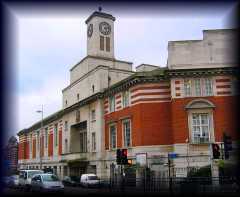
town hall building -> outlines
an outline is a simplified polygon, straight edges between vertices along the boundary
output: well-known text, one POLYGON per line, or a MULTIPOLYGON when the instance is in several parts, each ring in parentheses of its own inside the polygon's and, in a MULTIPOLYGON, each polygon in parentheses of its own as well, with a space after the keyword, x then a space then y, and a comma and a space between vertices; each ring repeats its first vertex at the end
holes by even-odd
MULTIPOLYGON (((171 176, 185 177, 189 168, 205 166, 211 164, 211 143, 222 144, 223 132, 232 137, 233 143, 237 138, 237 127, 236 118, 239 114, 236 109, 237 99, 237 83, 239 74, 236 67, 237 63, 233 46, 237 38, 235 29, 203 30, 203 40, 168 41, 168 59, 166 67, 159 67, 154 65, 142 64, 136 67, 136 71, 133 71, 132 62, 115 59, 114 50, 114 27, 115 17, 109 14, 97 10, 86 19, 87 31, 87 56, 70 69, 70 84, 62 90, 62 109, 43 119, 43 126, 38 122, 18 133, 19 139, 19 161, 20 169, 26 169, 52 168, 57 175, 61 178, 68 175, 75 175, 79 176, 84 173, 94 173, 101 177, 110 177, 112 173, 117 173, 119 168, 116 162, 116 149, 125 147, 128 151, 128 157, 133 165, 138 163, 139 155, 145 155, 146 162, 140 164, 146 166, 158 177, 168 177, 168 154, 174 152, 179 156, 172 161, 173 168, 171 176)), ((136 177, 140 176, 141 172, 135 172, 136 177)))

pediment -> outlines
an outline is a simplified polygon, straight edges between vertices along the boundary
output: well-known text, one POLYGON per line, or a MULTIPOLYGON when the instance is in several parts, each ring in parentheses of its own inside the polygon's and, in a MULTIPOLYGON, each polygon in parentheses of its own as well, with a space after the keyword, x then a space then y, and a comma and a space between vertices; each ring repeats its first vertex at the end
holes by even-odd
POLYGON ((190 101, 185 107, 185 109, 198 109, 211 108, 215 108, 215 105, 211 102, 205 99, 197 99, 190 101))

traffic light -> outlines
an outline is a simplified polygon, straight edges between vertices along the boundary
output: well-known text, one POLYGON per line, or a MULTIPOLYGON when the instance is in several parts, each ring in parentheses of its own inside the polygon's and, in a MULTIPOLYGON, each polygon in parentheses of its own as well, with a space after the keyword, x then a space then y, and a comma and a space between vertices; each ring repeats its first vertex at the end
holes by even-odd
POLYGON ((127 153, 127 149, 117 149, 116 154, 116 161, 118 165, 125 165, 130 164, 128 162, 127 153))
POLYGON ((127 153, 127 149, 122 149, 122 163, 123 165, 127 165, 128 164, 127 153))
POLYGON ((212 144, 212 147, 213 159, 219 159, 220 157, 220 148, 218 144, 212 144))
POLYGON ((116 160, 117 164, 121 164, 122 156, 122 150, 121 149, 117 149, 116 154, 116 160))
POLYGON ((225 159, 228 159, 229 157, 229 151, 233 150, 232 149, 232 141, 231 136, 227 136, 224 132, 223 137, 224 147, 224 151, 225 159))

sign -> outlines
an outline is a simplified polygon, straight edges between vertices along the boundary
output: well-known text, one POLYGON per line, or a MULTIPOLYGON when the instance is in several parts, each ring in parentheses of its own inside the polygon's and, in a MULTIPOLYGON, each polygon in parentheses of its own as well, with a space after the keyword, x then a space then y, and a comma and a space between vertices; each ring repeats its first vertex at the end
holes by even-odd
POLYGON ((173 152, 171 153, 168 154, 168 155, 170 159, 172 159, 177 158, 178 154, 173 152))
POLYGON ((137 153, 136 156, 136 164, 139 164, 141 166, 147 166, 147 153, 137 153))

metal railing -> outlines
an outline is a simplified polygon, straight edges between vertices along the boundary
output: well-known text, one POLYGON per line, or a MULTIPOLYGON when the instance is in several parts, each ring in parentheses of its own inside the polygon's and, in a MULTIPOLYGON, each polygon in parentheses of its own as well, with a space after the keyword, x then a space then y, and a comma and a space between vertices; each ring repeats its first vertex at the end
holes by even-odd
POLYGON ((104 185, 105 189, 107 189, 112 192, 153 192, 178 194, 185 193, 197 194, 202 193, 234 193, 239 192, 239 181, 234 177, 191 177, 187 178, 183 177, 183 178, 179 177, 169 178, 147 178, 149 179, 141 178, 119 178, 111 179, 104 179, 104 185))

